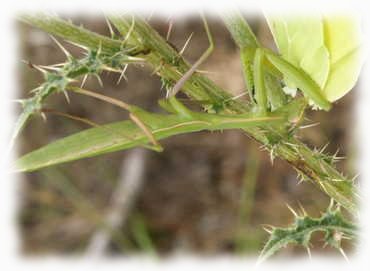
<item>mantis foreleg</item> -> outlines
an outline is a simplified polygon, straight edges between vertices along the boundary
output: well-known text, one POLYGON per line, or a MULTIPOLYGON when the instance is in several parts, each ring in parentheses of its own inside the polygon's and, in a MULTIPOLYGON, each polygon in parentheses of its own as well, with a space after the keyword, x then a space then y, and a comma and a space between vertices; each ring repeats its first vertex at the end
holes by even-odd
POLYGON ((307 73, 291 64, 287 61, 281 57, 274 54, 274 53, 264 50, 266 58, 285 76, 292 82, 300 89, 301 89, 308 98, 312 99, 313 102, 321 108, 327 111, 329 111, 331 107, 331 103, 324 97, 319 86, 316 83, 307 73))

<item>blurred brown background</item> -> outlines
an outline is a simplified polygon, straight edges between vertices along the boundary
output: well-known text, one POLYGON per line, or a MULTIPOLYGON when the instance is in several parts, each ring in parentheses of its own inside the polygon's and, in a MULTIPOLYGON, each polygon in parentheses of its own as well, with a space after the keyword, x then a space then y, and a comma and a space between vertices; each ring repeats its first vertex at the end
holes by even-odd
MULTIPOLYGON (((292 222, 293 217, 286 204, 298 210, 300 203, 310 215, 318 216, 328 205, 330 199, 310 183, 298 184, 296 172, 286 163, 277 159, 271 164, 269 154, 259 149, 259 145, 237 130, 220 132, 201 132, 173 137, 162 141, 165 150, 162 154, 149 151, 123 151, 52 167, 33 173, 25 174, 21 182, 19 220, 19 227, 22 240, 22 252, 32 255, 47 253, 130 254, 144 251, 149 253, 162 255, 179 252, 208 254, 223 253, 242 254, 247 253, 258 254, 269 235, 261 228, 265 224, 284 226, 292 222), (126 179, 127 167, 133 167, 132 162, 141 169, 141 174, 131 187, 126 179), (117 226, 110 226, 106 216, 113 216, 117 226), (118 208, 121 197, 126 197, 124 204, 127 209, 118 208)), ((340 148, 339 155, 348 157, 337 166, 350 176, 355 172, 354 146, 351 140, 352 106, 355 94, 355 90, 338 102, 330 113, 310 111, 308 117, 312 120, 306 123, 320 122, 320 126, 300 130, 300 136, 309 146, 319 148, 328 143, 327 151, 332 154, 340 148)), ((100 87, 96 79, 90 77, 85 87, 151 110, 157 110, 156 100, 165 96, 165 90, 161 89, 161 80, 145 67, 130 65, 126 74, 128 81, 123 80, 117 85, 119 74, 103 73, 104 88, 100 87)), ((215 42, 215 49, 212 55, 200 69, 208 71, 207 76, 235 95, 243 93, 244 87, 238 51, 221 21, 210 17, 210 26, 215 42)), ((18 145, 21 155, 61 137, 86 129, 87 125, 49 114, 46 124, 40 117, 34 117, 23 133, 18 145)), ((126 119, 127 113, 111 105, 86 97, 71 94, 71 104, 67 103, 62 94, 50 96, 46 107, 93 120, 99 124, 126 119)), ((31 63, 45 65, 63 62, 66 58, 46 33, 19 23, 19 34, 21 57, 31 63)), ((170 42, 180 49, 192 31, 194 35, 184 55, 192 64, 207 47, 208 43, 201 21, 195 16, 186 18, 174 18, 170 42)), ((30 90, 38 86, 42 80, 42 75, 29 67, 19 63, 19 79, 21 83, 21 97, 27 97, 30 90)), ((75 23, 102 34, 109 35, 108 28, 104 18, 73 18, 75 23)), ((273 47, 273 43, 267 27, 261 17, 248 18, 259 38, 266 46, 273 47)), ((166 36, 168 25, 167 18, 157 18, 153 16, 149 22, 162 36, 166 36)), ((81 55, 81 50, 67 43, 63 43, 73 55, 81 55)), ((322 249, 321 236, 315 235, 313 249, 322 249)), ((292 247, 284 250, 283 254, 300 253, 303 249, 292 247)))

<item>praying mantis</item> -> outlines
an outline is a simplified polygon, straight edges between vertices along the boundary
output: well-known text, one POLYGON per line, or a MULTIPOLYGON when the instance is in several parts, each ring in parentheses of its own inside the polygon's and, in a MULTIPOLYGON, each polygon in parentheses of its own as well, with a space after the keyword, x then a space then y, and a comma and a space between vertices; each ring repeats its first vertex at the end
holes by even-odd
MULTIPOLYGON (((273 116, 267 114, 266 106, 265 105, 267 101, 261 101, 261 98, 257 98, 259 107, 261 110, 254 114, 245 114, 237 116, 226 116, 214 114, 204 114, 193 112, 188 109, 180 102, 176 99, 176 95, 181 89, 185 83, 196 71, 199 66, 207 59, 214 49, 213 39, 207 22, 204 16, 202 17, 209 43, 209 47, 207 49, 201 56, 176 83, 173 88, 167 91, 166 100, 160 101, 160 105, 166 110, 190 121, 196 121, 201 119, 205 125, 204 129, 211 130, 237 128, 243 128, 244 125, 248 126, 259 125, 264 121, 266 125, 272 123, 278 120, 283 120, 283 116, 273 116)), ((147 119, 148 113, 137 107, 106 97, 103 95, 99 94, 79 88, 70 88, 70 90, 108 102, 118 106, 128 111, 130 119, 142 130, 152 144, 153 150, 161 151, 162 148, 151 131, 150 130, 145 123, 150 123, 147 119)), ((262 62, 261 54, 256 53, 255 70, 258 72, 255 72, 256 84, 256 97, 266 96, 264 88, 264 85, 259 83, 261 81, 260 77, 263 76, 263 72, 261 68, 262 62)), ((303 103, 297 103, 301 106, 303 103)))
MULTIPOLYGON (((357 54, 357 44, 352 35, 343 47, 343 33, 351 33, 351 28, 340 19, 333 23, 328 20, 317 28, 325 29, 326 39, 316 39, 316 43, 326 43, 316 52, 310 51, 307 58, 305 50, 298 51, 299 61, 292 51, 305 43, 306 31, 296 35, 302 22, 277 22, 270 24, 279 50, 279 54, 261 46, 252 34, 243 33, 248 42, 240 47, 244 75, 250 99, 247 113, 229 114, 218 105, 210 103, 212 113, 192 111, 179 101, 175 96, 181 89, 186 90, 185 84, 190 81, 200 66, 210 55, 214 48, 213 39, 206 20, 202 17, 209 43, 209 47, 194 64, 179 73, 179 79, 175 79, 172 87, 168 88, 166 98, 158 102, 167 113, 163 114, 149 112, 138 107, 87 89, 67 85, 78 75, 98 74, 100 70, 106 69, 120 72, 121 66, 112 64, 136 62, 134 58, 128 58, 121 51, 120 41, 112 39, 104 39, 98 35, 93 36, 95 41, 99 40, 99 46, 93 41, 97 58, 89 58, 78 61, 71 59, 71 69, 46 79, 54 89, 47 87, 41 89, 41 99, 34 103, 30 99, 31 111, 25 113, 26 118, 37 110, 43 110, 41 100, 56 89, 65 93, 72 92, 91 97, 115 105, 129 112, 129 120, 103 125, 99 125, 85 119, 58 113, 60 115, 84 122, 94 127, 56 141, 46 146, 25 155, 16 162, 16 171, 34 171, 45 167, 75 160, 139 146, 158 151, 164 150, 158 141, 162 139, 179 134, 207 130, 244 129, 268 149, 273 157, 274 146, 278 149, 276 153, 291 164, 298 171, 300 178, 314 181, 326 193, 353 214, 356 210, 352 181, 348 180, 335 170, 330 161, 331 157, 322 154, 323 149, 318 152, 310 150, 303 145, 298 145, 294 132, 300 125, 308 104, 327 111, 331 108, 333 102, 345 94, 356 81, 359 69, 353 56, 357 54), (283 92, 283 86, 294 85, 303 95, 293 98, 283 92), (110 56, 101 63, 100 51, 108 52, 106 56, 110 56), (255 138, 255 131, 263 135, 255 138), (114 61, 115 56, 119 56, 121 61, 114 61), (324 68, 319 70, 321 63, 325 63, 324 68), (90 63, 95 69, 89 70, 90 63), (53 80, 59 76, 61 80, 53 80), (323 69, 329 66, 331 70, 323 69), (278 141, 273 138, 276 134, 278 141)), ((278 230, 271 232, 271 241, 264 248, 262 258, 269 256, 283 244, 289 242, 282 233, 292 234, 291 241, 296 242, 297 233, 301 234, 304 246, 314 227, 323 225, 321 220, 310 220, 306 219, 297 221, 297 227, 293 233, 291 228, 286 231, 278 230), (308 226, 302 230, 302 220, 308 226), (285 243, 280 241, 285 238, 285 243)), ((329 223, 342 224, 335 212, 327 212, 334 220, 326 220, 329 231, 327 236, 330 241, 333 226, 329 223)), ((165 62, 167 54, 162 52, 161 56, 165 62)), ((132 32, 135 26, 133 22, 128 32, 132 32)), ((167 64, 177 67, 176 61, 167 64)), ((226 98, 221 104, 228 107, 226 98)), ((85 38, 74 41, 86 42, 85 38)), ((87 37, 86 31, 79 29, 87 37)), ((307 28, 304 21, 303 26, 307 28)))
POLYGON ((128 104, 89 90, 75 87, 67 87, 66 90, 85 95, 113 104, 127 110, 131 121, 113 125, 103 125, 88 130, 81 135, 73 135, 30 153, 21 158, 17 162, 17 169, 21 171, 29 171, 39 169, 46 166, 92 156, 112 151, 140 145, 158 151, 164 150, 158 140, 172 135, 203 130, 214 130, 233 129, 249 127, 259 127, 282 134, 291 132, 303 120, 303 113, 307 105, 307 99, 312 100, 316 105, 325 110, 330 110, 331 104, 322 94, 321 89, 305 71, 293 65, 277 54, 257 44, 256 48, 246 50, 243 57, 250 60, 249 67, 245 71, 245 77, 253 80, 248 86, 253 106, 249 113, 243 114, 216 114, 190 111, 175 96, 203 62, 207 59, 214 49, 213 39, 206 20, 202 14, 202 18, 209 43, 209 47, 201 56, 182 76, 167 93, 165 100, 161 100, 160 105, 170 114, 156 114, 148 112, 136 106, 128 104), (303 93, 305 97, 293 99, 285 99, 280 87, 275 82, 280 82, 284 78, 289 78, 303 93), (81 140, 80 136, 91 139, 97 131, 101 136, 109 134, 113 137, 109 143, 109 138, 102 138, 99 142, 92 140, 84 147, 69 146, 63 155, 61 146, 65 146, 69 142, 73 145, 74 140, 81 140))

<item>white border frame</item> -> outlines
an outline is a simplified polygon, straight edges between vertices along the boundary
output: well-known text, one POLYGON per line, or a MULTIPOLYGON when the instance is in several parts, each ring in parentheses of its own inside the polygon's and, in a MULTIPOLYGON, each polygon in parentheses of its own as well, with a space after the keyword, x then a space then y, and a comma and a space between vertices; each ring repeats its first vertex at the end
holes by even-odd
MULTIPOLYGON (((72 13, 94 13, 103 11, 113 11, 119 9, 130 11, 148 11, 155 10, 165 14, 175 12, 183 14, 192 12, 201 7, 210 12, 222 11, 234 5, 238 5, 248 12, 260 11, 261 7, 269 10, 316 11, 320 10, 354 12, 364 19, 365 49, 369 48, 369 40, 370 18, 366 1, 318 1, 314 0, 298 1, 284 1, 280 0, 270 1, 199 1, 189 0, 180 2, 159 0, 146 1, 142 0, 128 1, 88 1, 84 0, 62 1, 22 0, 4 4, 0 11, 0 21, 2 37, 0 54, 2 78, 0 82, 1 86, 0 113, 1 117, 0 134, 0 147, 3 151, 0 158, 1 187, 0 192, 1 219, 0 226, 0 265, 2 270, 79 270, 88 268, 94 270, 102 268, 106 270, 140 270, 144 269, 157 270, 182 270, 211 268, 215 270, 246 270, 254 266, 255 258, 243 260, 227 257, 209 258, 205 259, 184 256, 169 259, 162 262, 154 262, 146 258, 139 257, 119 260, 101 260, 61 258, 53 257, 30 259, 25 258, 19 254, 15 212, 17 208, 16 202, 17 181, 8 171, 11 159, 6 153, 11 128, 15 118, 10 111, 11 105, 8 101, 14 97, 18 87, 15 74, 19 60, 17 52, 17 37, 15 29, 15 17, 18 12, 30 12, 48 9, 72 13)), ((360 214, 362 229, 358 251, 350 259, 350 264, 339 258, 321 258, 314 254, 312 261, 307 259, 272 261, 262 265, 259 270, 274 270, 278 269, 291 270, 303 269, 312 270, 364 270, 370 270, 370 228, 367 223, 370 217, 370 210, 367 196, 370 196, 370 144, 366 144, 369 139, 370 93, 367 89, 370 85, 369 65, 365 64, 362 74, 362 78, 356 109, 355 138, 360 154, 360 163, 359 168, 361 183, 360 192, 363 199, 360 214)))

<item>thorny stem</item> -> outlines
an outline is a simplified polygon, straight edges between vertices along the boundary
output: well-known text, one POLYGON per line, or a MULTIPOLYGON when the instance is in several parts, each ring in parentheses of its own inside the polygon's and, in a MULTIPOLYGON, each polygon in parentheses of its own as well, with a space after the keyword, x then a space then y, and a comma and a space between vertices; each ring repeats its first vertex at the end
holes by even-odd
MULTIPOLYGON (((272 131, 268 131, 253 127, 243 129, 253 138, 264 145, 277 156, 289 163, 308 180, 310 180, 331 197, 333 198, 350 212, 356 212, 356 206, 354 200, 354 189, 352 181, 348 180, 329 163, 322 160, 316 152, 310 149, 296 138, 287 136, 283 138, 272 131)), ((137 18, 134 30, 130 39, 132 43, 141 45, 150 49, 152 53, 145 60, 155 68, 159 66, 162 68, 156 70, 158 75, 164 79, 176 82, 186 70, 187 63, 181 58, 173 48, 169 46, 163 38, 145 22, 137 18), (179 60, 176 66, 170 62, 175 59, 179 60)), ((222 104, 225 98, 229 96, 227 92, 215 85, 209 80, 198 74, 194 74, 183 87, 183 91, 191 98, 195 100, 209 100, 213 101, 217 104, 222 104)), ((131 22, 125 17, 111 17, 110 19, 121 34, 127 33, 131 22)), ((241 113, 250 111, 247 105, 234 101, 225 105, 224 110, 231 113, 241 113)))
POLYGON ((35 15, 28 15, 24 14, 19 17, 20 20, 26 23, 39 28, 50 34, 57 36, 82 47, 97 51, 100 50, 104 54, 112 55, 121 52, 124 50, 126 54, 133 56, 148 53, 143 48, 138 45, 132 46, 122 41, 110 38, 107 37, 88 30, 82 27, 83 26, 78 27, 70 22, 64 20, 54 16, 50 16, 44 13, 40 13, 35 15))
MULTIPOLYGON (((158 75, 172 86, 189 70, 190 66, 173 47, 172 47, 153 29, 145 22, 135 17, 135 26, 128 40, 130 44, 135 44, 140 45, 151 51, 145 57, 146 62, 151 65, 153 69, 158 75)), ((237 113, 247 112, 248 107, 244 104, 231 99, 231 95, 216 85, 209 79, 196 73, 195 72, 185 83, 182 89, 190 97, 195 100, 208 102, 215 105, 221 105, 226 101, 227 104, 235 105, 233 111, 238 108, 237 113)), ((129 32, 132 24, 130 18, 118 16, 110 16, 109 18, 120 33, 124 35, 129 32)), ((228 108, 224 108, 224 110, 231 113, 228 108)))
MULTIPOLYGON (((310 181, 352 213, 356 213, 355 190, 353 182, 344 177, 332 164, 322 159, 321 154, 312 150, 295 137, 279 134, 271 130, 253 127, 242 128, 248 135, 265 146, 273 155, 285 160, 295 168, 305 179, 310 181)), ((146 49, 149 53, 144 55, 145 60, 161 78, 167 82, 169 86, 173 86, 189 68, 188 64, 158 33, 142 20, 135 18, 135 23, 130 36, 126 37, 129 44, 137 47, 146 49)), ((216 85, 212 81, 196 72, 185 83, 182 89, 192 100, 207 101, 214 105, 222 105, 220 112, 234 114, 245 113, 251 110, 250 106, 231 99, 231 95, 226 91, 216 85)), ((60 36, 66 39, 85 46, 98 47, 100 43, 103 51, 112 53, 116 52, 116 42, 101 43, 98 39, 89 39, 89 44, 78 38, 80 28, 74 26, 61 20, 50 17, 35 19, 27 19, 27 23, 41 28, 46 31, 60 36), (55 25, 56 22, 61 23, 68 34, 63 34, 64 28, 55 25)), ((122 35, 126 35, 133 26, 130 18, 114 16, 109 18, 122 35)), ((254 34, 251 39, 256 41, 254 34)), ((244 26, 236 25, 241 28, 244 26)))

